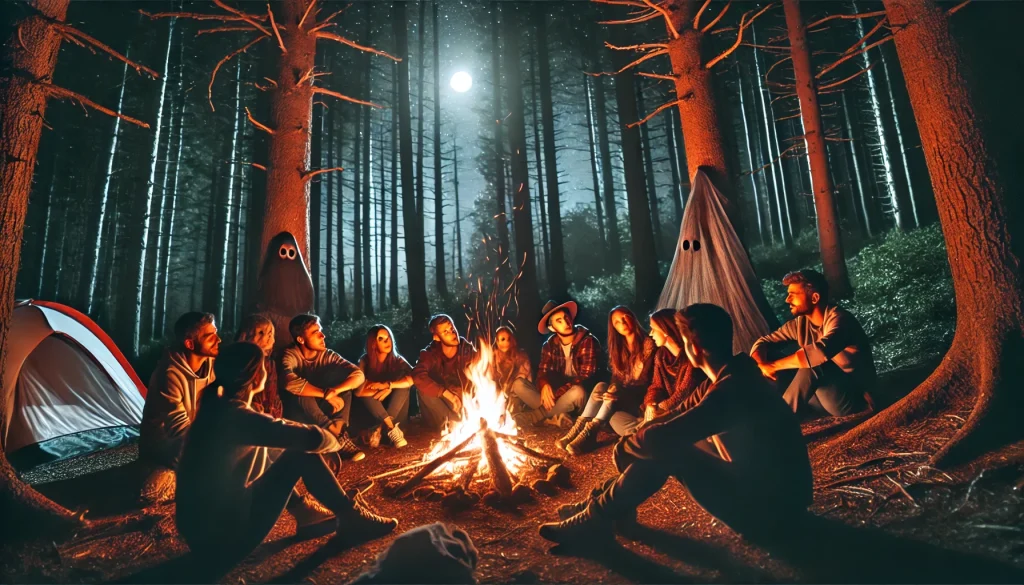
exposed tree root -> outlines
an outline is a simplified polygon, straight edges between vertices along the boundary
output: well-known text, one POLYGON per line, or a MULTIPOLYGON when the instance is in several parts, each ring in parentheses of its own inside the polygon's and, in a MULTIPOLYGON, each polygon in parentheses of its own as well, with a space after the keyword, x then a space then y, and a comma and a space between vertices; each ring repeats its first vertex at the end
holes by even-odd
POLYGON ((3 527, 0 531, 0 540, 18 540, 41 536, 57 539, 68 537, 77 531, 89 527, 91 523, 84 518, 84 513, 77 513, 63 507, 44 496, 18 478, 6 458, 0 455, 0 515, 3 519, 3 527))

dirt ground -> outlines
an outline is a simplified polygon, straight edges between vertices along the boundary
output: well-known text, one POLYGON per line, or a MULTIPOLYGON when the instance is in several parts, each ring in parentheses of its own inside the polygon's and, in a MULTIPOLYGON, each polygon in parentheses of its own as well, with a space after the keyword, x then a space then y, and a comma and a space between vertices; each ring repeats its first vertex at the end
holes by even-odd
MULTIPOLYGON (((818 491, 810 515, 793 519, 789 537, 758 544, 747 542, 699 509, 674 480, 638 510, 641 527, 618 536, 616 545, 598 550, 559 551, 537 535, 537 524, 554 519, 556 506, 576 500, 614 471, 610 456, 613 436, 602 435, 603 446, 592 454, 567 459, 573 487, 511 510, 495 509, 482 504, 450 517, 437 502, 389 499, 377 486, 364 495, 381 513, 400 519, 397 533, 438 520, 467 530, 479 550, 478 580, 491 583, 876 582, 981 583, 1024 583, 1024 509, 1020 485, 1021 467, 986 474, 967 485, 921 485, 899 492, 884 478, 818 491)), ((69 508, 89 508, 89 518, 118 518, 109 529, 63 542, 36 542, 4 547, 0 555, 0 582, 233 583, 344 583, 362 573, 395 536, 345 550, 327 536, 297 541, 293 519, 286 512, 262 545, 238 565, 223 570, 198 564, 174 529, 172 504, 144 510, 132 509, 138 481, 134 446, 48 467, 28 477, 40 490, 69 508)), ((368 476, 412 463, 425 453, 432 437, 427 433, 410 433, 410 447, 398 451, 386 445, 371 451, 363 462, 347 464, 339 476, 343 483, 356 483, 368 476)), ((548 454, 559 455, 552 443, 561 431, 551 427, 526 430, 529 445, 548 454)))

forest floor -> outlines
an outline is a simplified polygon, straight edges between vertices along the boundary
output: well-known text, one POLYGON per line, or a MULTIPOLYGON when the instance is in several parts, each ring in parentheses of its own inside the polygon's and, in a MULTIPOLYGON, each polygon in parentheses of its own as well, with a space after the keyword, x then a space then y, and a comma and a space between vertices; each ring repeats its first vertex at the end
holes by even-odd
MULTIPOLYGON (((4 547, 0 555, 0 582, 36 583, 49 582, 76 583, 106 581, 137 583, 221 582, 345 583, 363 572, 400 532, 436 521, 458 525, 469 533, 479 551, 478 580, 489 583, 843 582, 1024 583, 1024 509, 1020 485, 1021 467, 985 474, 966 485, 914 485, 901 494, 883 476, 843 489, 818 491, 810 514, 793 520, 793 537, 754 546, 697 508, 675 481, 638 509, 641 526, 619 537, 613 548, 581 552, 559 551, 537 535, 537 524, 554 519, 556 506, 576 500, 614 471, 610 458, 612 435, 602 435, 602 447, 593 453, 567 460, 573 487, 512 510, 497 510, 481 503, 455 516, 446 515, 438 502, 390 499, 374 486, 365 496, 381 513, 401 519, 395 535, 345 550, 326 537, 296 540, 294 520, 285 512, 263 544, 243 561, 225 572, 198 565, 173 527, 173 503, 143 510, 132 509, 138 483, 134 445, 54 466, 34 478, 40 490, 68 507, 90 507, 90 518, 119 518, 118 528, 63 542, 34 542, 4 547), (91 473, 62 479, 93 468, 91 473)), ((429 433, 410 434, 410 447, 399 450, 387 446, 371 451, 364 461, 345 465, 339 476, 344 484, 418 460, 429 449, 429 433)), ((527 429, 528 445, 553 455, 558 428, 527 429)))

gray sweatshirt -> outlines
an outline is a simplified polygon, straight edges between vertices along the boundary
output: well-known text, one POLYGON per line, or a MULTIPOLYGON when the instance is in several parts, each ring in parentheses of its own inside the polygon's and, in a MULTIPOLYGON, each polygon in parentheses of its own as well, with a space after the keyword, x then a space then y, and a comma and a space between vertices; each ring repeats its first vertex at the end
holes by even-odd
POLYGON ((210 384, 213 378, 213 358, 206 358, 197 373, 190 368, 184 350, 167 351, 150 377, 140 429, 140 452, 142 456, 173 468, 177 465, 186 432, 195 418, 202 391, 210 384))

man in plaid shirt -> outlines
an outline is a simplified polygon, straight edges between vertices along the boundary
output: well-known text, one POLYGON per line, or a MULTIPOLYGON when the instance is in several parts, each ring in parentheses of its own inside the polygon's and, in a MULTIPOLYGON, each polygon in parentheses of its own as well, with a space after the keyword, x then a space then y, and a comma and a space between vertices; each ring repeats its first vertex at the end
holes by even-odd
MULTIPOLYGON (((541 334, 552 333, 542 346, 537 382, 540 391, 536 398, 537 405, 543 408, 549 417, 556 417, 583 406, 590 391, 598 380, 601 348, 598 339, 585 328, 574 323, 578 310, 577 303, 570 301, 557 306, 550 300, 543 308, 544 315, 537 326, 541 334)), ((533 409, 537 406, 524 399, 533 409)))

